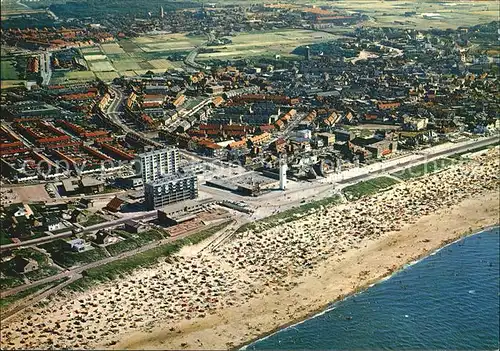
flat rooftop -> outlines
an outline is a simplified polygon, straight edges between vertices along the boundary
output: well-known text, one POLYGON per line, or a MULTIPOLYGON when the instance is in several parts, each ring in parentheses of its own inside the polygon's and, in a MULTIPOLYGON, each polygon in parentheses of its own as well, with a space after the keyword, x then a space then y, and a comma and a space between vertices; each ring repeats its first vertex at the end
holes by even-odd
POLYGON ((279 180, 254 171, 249 172, 232 177, 217 179, 213 179, 207 182, 208 185, 214 186, 228 190, 233 191, 237 191, 241 189, 253 189, 257 185, 262 189, 268 188, 273 186, 279 182, 279 180))

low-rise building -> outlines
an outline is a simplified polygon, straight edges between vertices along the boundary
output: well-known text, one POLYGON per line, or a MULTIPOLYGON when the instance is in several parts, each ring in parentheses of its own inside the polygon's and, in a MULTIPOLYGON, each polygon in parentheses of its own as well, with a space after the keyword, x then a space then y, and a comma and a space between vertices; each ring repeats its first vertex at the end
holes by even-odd
POLYGON ((428 120, 427 118, 416 118, 410 117, 406 116, 408 117, 404 117, 403 122, 402 129, 406 131, 418 131, 423 130, 427 128, 428 120))
POLYGON ((85 250, 87 246, 84 240, 79 238, 77 239, 75 239, 67 241, 67 248, 72 251, 76 252, 80 252, 85 251, 85 250))
POLYGON ((129 221, 126 221, 124 226, 126 231, 132 233, 141 233, 148 230, 149 227, 147 225, 137 221, 131 220, 127 220, 129 221))
POLYGON ((33 259, 16 256, 17 257, 13 258, 14 262, 14 268, 17 273, 26 273, 37 270, 39 267, 39 265, 37 261, 33 259))

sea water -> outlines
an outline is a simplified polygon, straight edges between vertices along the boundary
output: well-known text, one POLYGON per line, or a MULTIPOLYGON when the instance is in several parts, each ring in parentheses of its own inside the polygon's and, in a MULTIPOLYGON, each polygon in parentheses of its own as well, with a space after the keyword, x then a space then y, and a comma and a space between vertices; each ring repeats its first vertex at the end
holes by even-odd
POLYGON ((465 238, 447 246, 364 291, 332 305, 323 312, 307 320, 289 327, 244 347, 248 350, 338 349, 343 350, 366 350, 371 349, 412 350, 446 349, 461 350, 491 350, 499 348, 499 266, 500 228, 496 227, 465 238))

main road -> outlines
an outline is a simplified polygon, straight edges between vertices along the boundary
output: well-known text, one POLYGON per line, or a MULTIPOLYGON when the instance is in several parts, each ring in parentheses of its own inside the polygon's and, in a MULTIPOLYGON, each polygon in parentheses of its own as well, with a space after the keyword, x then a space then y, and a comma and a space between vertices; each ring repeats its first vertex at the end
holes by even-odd
POLYGON ((51 57, 52 53, 47 51, 48 52, 41 53, 40 56, 40 61, 39 65, 40 69, 40 74, 43 80, 41 85, 49 85, 52 74, 51 63, 51 57))
MULTIPOLYGON (((157 211, 155 210, 125 218, 121 218, 116 220, 108 221, 86 227, 79 233, 85 233, 107 228, 115 227, 126 222, 130 220, 152 220, 157 218, 157 211)), ((34 239, 11 244, 3 245, 0 246, 0 252, 13 249, 24 247, 28 247, 38 245, 46 242, 51 241, 62 238, 71 237, 73 234, 72 229, 62 233, 57 234, 34 239)))
POLYGON ((499 142, 499 135, 490 137, 453 144, 445 144, 434 147, 409 155, 362 167, 358 167, 333 174, 317 180, 297 182, 290 182, 287 191, 275 190, 257 197, 249 197, 212 187, 204 184, 200 185, 200 189, 209 194, 215 199, 222 199, 245 202, 257 210, 251 219, 260 219, 275 213, 280 212, 308 201, 312 201, 338 194, 343 187, 388 173, 392 173, 397 171, 429 162, 439 158, 445 157, 493 144, 499 142))

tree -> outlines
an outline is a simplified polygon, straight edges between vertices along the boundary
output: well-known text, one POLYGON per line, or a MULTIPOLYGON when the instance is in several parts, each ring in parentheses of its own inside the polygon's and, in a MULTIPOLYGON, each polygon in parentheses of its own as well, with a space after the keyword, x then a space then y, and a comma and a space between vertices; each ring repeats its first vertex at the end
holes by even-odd
POLYGON ((36 79, 36 81, 37 85, 41 87, 43 83, 43 79, 44 80, 42 76, 40 75, 38 75, 36 79))

